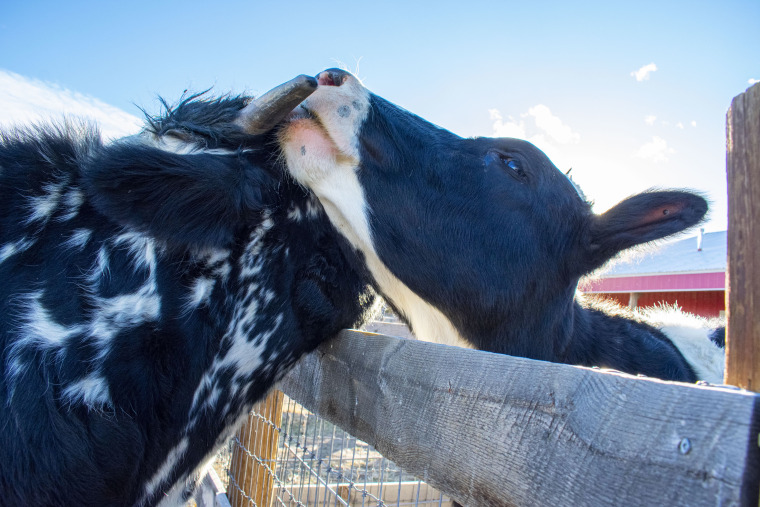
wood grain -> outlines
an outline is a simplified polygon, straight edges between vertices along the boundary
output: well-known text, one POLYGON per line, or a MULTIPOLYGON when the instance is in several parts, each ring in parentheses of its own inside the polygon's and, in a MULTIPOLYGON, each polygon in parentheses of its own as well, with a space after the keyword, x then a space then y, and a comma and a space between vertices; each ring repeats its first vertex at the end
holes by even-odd
POLYGON ((270 507, 273 503, 275 486, 273 473, 277 473, 275 467, 278 447, 279 429, 281 423, 284 394, 278 390, 272 390, 265 399, 254 405, 252 413, 238 431, 237 435, 240 445, 234 446, 231 460, 233 479, 240 489, 228 488, 230 501, 234 507, 249 506, 251 502, 260 507, 270 507), (250 457, 249 452, 261 459, 261 464, 250 457))
POLYGON ((727 300, 726 304, 728 321, 727 334, 726 383, 755 391, 760 390, 760 84, 755 84, 744 93, 734 98, 727 114, 727 174, 729 210, 728 227, 727 300))
POLYGON ((466 505, 690 505, 757 505, 760 456, 758 449, 758 395, 746 391, 671 383, 446 346, 344 330, 341 335, 305 357, 280 385, 286 393, 313 411, 369 443, 400 466, 466 505))

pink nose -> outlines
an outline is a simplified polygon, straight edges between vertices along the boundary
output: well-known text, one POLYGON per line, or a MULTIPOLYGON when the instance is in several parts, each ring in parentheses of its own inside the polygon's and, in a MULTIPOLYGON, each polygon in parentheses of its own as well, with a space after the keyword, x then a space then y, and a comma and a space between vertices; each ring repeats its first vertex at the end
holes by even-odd
POLYGON ((322 72, 317 75, 317 79, 320 86, 341 86, 347 80, 350 75, 349 73, 340 69, 332 68, 333 69, 328 69, 322 72))

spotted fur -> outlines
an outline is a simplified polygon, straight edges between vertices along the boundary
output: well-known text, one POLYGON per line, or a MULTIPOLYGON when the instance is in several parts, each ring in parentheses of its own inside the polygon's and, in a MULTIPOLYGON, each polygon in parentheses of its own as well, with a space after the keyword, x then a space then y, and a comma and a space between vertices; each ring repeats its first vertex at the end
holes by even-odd
POLYGON ((0 425, 0 502, 10 505, 150 505, 182 502, 190 494, 194 475, 231 433, 248 410, 300 356, 343 328, 360 325, 373 304, 375 295, 345 261, 342 243, 316 199, 283 174, 271 135, 247 136, 233 124, 247 97, 208 99, 193 96, 157 117, 150 117, 143 133, 104 145, 96 132, 85 126, 49 126, 3 133, 0 153, 0 425))

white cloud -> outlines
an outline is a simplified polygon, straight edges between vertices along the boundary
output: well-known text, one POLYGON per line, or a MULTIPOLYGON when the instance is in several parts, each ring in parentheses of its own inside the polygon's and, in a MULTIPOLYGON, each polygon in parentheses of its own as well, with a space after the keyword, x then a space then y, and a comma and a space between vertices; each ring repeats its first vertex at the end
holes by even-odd
POLYGON ((680 129, 684 129, 684 124, 682 122, 678 122, 676 126, 680 129))
POLYGON ((760 80, 752 78, 751 77, 748 81, 749 84, 752 85, 757 83, 760 82, 760 80))
POLYGON ((527 113, 522 114, 519 121, 510 116, 506 121, 498 109, 490 109, 489 114, 493 124, 493 137, 511 137, 529 140, 537 144, 534 139, 549 142, 549 139, 560 144, 577 143, 580 139, 580 135, 572 130, 572 128, 564 124, 559 117, 553 115, 548 107, 540 104, 529 108, 527 113))
POLYGON ((553 139, 561 144, 565 144, 573 142, 578 142, 580 139, 580 135, 572 130, 569 126, 565 125, 557 116, 553 115, 548 107, 542 104, 529 108, 528 114, 535 119, 536 126, 547 134, 553 139))
POLYGON ((494 120, 493 125, 493 137, 507 137, 523 139, 527 138, 524 121, 517 122, 510 116, 506 122, 504 119, 498 109, 489 109, 490 120, 494 120))
POLYGON ((102 134, 107 138, 116 138, 136 133, 143 123, 140 119, 118 108, 107 104, 96 98, 66 89, 54 84, 31 78, 0 69, 0 126, 20 125, 43 121, 61 121, 64 117, 69 118, 77 117, 86 118, 97 123, 102 134))
POLYGON ((649 79, 651 73, 657 71, 657 67, 655 63, 651 63, 644 66, 635 71, 631 72, 631 76, 635 77, 635 79, 639 82, 649 79))
POLYGON ((643 145, 636 153, 636 157, 651 161, 656 163, 669 161, 668 160, 669 155, 676 153, 673 149, 668 147, 666 141, 660 137, 654 136, 651 141, 643 145))
POLYGON ((644 120, 646 124, 651 126, 655 124, 657 117, 654 115, 647 115, 644 120))
POLYGON ((696 127, 697 126, 697 122, 694 120, 690 122, 690 124, 692 127, 696 127))

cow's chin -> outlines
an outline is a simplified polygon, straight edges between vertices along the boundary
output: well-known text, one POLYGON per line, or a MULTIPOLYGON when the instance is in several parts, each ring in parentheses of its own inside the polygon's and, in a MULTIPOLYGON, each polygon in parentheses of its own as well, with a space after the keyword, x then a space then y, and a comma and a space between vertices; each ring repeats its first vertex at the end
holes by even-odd
POLYGON ((290 119, 288 124, 279 132, 280 145, 288 167, 288 172, 301 184, 312 189, 319 187, 330 175, 331 170, 337 166, 339 161, 345 158, 318 120, 310 117, 295 116, 290 119))

